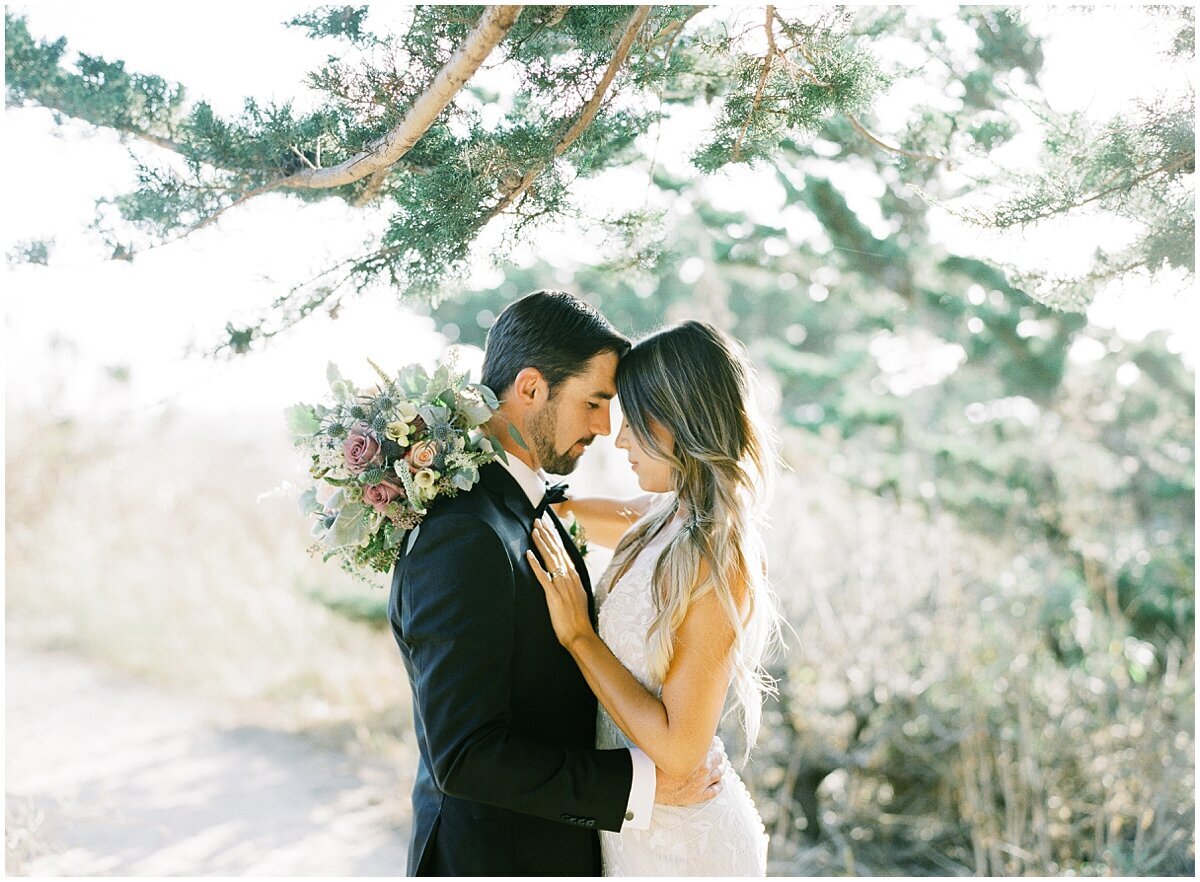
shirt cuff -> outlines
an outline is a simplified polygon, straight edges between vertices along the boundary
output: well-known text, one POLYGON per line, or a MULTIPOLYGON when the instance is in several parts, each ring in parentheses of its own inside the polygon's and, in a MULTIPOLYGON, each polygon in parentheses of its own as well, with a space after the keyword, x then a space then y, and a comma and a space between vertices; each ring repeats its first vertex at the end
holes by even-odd
POLYGON ((621 830, 643 830, 649 828, 656 790, 656 769, 654 763, 644 752, 637 748, 630 748, 633 770, 633 779, 623 825, 621 830))

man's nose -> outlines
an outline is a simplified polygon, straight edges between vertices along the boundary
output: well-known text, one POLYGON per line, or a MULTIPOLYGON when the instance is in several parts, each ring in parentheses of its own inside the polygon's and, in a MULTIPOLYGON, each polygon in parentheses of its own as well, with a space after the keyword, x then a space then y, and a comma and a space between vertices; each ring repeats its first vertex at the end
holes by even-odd
POLYGON ((611 405, 607 404, 595 411, 597 417, 593 420, 592 429, 594 435, 607 435, 611 434, 611 405))

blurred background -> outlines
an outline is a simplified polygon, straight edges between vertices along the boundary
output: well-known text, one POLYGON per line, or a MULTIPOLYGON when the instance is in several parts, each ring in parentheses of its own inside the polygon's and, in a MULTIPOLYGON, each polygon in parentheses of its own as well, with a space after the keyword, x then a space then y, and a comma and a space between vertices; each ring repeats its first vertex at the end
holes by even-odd
MULTIPOLYGON (((5 109, 6 154, 17 173, 5 185, 5 252, 52 240, 53 259, 10 261, 5 283, 6 866, 9 874, 401 873, 415 752, 404 669, 383 617, 387 589, 360 585, 308 555, 308 527, 294 507, 303 464, 287 443, 282 408, 321 396, 327 361, 365 383, 368 357, 389 369, 455 354, 476 365, 487 328, 508 301, 541 287, 583 295, 631 337, 684 317, 710 320, 742 340, 756 364, 784 463, 769 527, 771 577, 794 631, 773 667, 781 689, 744 771, 772 838, 773 875, 1194 875, 1194 369, 1198 326, 1185 272, 1137 276, 1101 289, 1085 312, 1054 310, 1017 289, 996 262, 1021 257, 1066 267, 1130 233, 1105 216, 1020 231, 981 230, 904 186, 904 158, 864 148, 844 122, 784 148, 774 164, 737 168, 674 187, 695 130, 679 124, 656 131, 653 169, 620 170, 576 184, 583 206, 654 207, 658 233, 627 225, 615 247, 561 223, 491 262, 504 240, 484 238, 468 275, 438 303, 403 302, 381 285, 233 360, 206 356, 227 322, 262 310, 280 286, 344 255, 362 237, 360 214, 332 200, 304 206, 266 196, 185 240, 126 261, 97 259, 93 203, 130 186, 136 171, 118 137, 28 106, 5 109)), ((1033 84, 1061 110, 1101 115, 1155 89, 1153 65, 1174 24, 1114 8, 1001 18, 951 5, 938 14, 964 28, 959 63, 985 81, 1033 84)), ((244 8, 236 33, 217 20, 188 22, 188 45, 178 42, 179 23, 95 6, 29 5, 29 28, 185 81, 218 108, 249 95, 290 95, 324 49, 276 25, 295 10, 277 2, 244 8)), ((570 483, 575 493, 635 493, 636 484, 610 439, 599 439, 570 483)), ((904 87, 940 95, 945 84, 919 72, 904 87)))

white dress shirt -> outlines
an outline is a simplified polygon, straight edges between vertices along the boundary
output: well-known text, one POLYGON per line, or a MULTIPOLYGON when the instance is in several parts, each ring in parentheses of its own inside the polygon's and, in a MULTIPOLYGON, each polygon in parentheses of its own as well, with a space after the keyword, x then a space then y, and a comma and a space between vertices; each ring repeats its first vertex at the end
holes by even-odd
MULTIPOLYGON (((641 750, 635 747, 630 749, 633 769, 633 780, 622 829, 641 830, 649 827, 656 789, 656 771, 653 761, 641 750)), ((497 460, 516 480, 535 508, 541 503, 548 485, 548 476, 541 470, 535 471, 514 455, 508 454, 506 463, 504 459, 497 460)))

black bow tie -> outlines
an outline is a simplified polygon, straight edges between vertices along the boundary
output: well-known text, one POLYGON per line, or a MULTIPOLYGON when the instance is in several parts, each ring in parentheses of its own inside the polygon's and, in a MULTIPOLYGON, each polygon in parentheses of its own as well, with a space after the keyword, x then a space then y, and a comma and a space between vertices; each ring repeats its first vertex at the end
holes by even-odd
POLYGON ((568 487, 567 483, 548 485, 544 498, 536 508, 536 513, 539 518, 544 513, 548 505, 562 502, 567 499, 566 491, 568 487))

